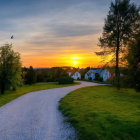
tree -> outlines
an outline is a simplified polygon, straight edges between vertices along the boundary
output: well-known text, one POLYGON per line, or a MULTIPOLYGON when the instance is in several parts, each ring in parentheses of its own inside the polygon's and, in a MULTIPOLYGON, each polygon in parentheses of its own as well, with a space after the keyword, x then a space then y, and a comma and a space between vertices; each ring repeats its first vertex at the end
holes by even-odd
POLYGON ((123 54, 125 51, 126 47, 130 41, 134 39, 134 37, 140 30, 140 7, 137 8, 133 3, 130 3, 130 0, 115 0, 115 2, 111 2, 111 4, 109 12, 106 19, 105 20, 105 25, 104 25, 102 37, 99 38, 99 46, 104 49, 104 50, 100 52, 96 52, 97 55, 108 55, 112 54, 112 56, 115 56, 115 76, 117 84, 118 90, 120 87, 120 73, 119 68, 120 56, 123 56, 123 54))
POLYGON ((27 72, 25 76, 25 83, 27 84, 31 84, 29 85, 36 83, 37 79, 37 76, 35 71, 31 65, 28 70, 27 68, 27 72))
POLYGON ((5 90, 8 89, 13 88, 13 90, 15 90, 17 86, 21 84, 22 80, 21 75, 21 67, 20 54, 18 52, 14 52, 14 50, 12 50, 12 45, 6 44, 4 46, 0 47, 0 90, 1 94, 4 94, 5 90))
POLYGON ((134 81, 133 84, 133 85, 136 90, 136 91, 140 91, 140 32, 136 37, 136 39, 132 41, 129 45, 128 50, 128 54, 127 58, 128 64, 129 78, 131 75, 131 82, 134 81))

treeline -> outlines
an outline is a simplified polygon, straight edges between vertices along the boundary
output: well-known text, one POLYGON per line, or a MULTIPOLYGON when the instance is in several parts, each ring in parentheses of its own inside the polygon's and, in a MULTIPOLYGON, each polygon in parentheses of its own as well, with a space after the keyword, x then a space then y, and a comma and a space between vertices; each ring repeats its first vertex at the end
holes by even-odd
POLYGON ((70 72, 70 71, 74 73, 77 71, 79 71, 81 75, 81 79, 84 80, 85 73, 89 70, 90 70, 90 67, 79 69, 80 68, 64 67, 60 67, 44 68, 33 68, 31 65, 29 68, 23 67, 22 70, 22 75, 23 83, 26 84, 33 84, 39 82, 58 82, 58 80, 62 78, 64 79, 66 79, 62 77, 69 77, 68 72, 70 72))
POLYGON ((35 69, 31 66, 28 68, 24 67, 23 69, 22 67, 20 55, 19 53, 14 51, 11 44, 5 44, 5 45, 0 47, 0 93, 3 94, 4 94, 5 90, 17 90, 15 89, 19 86, 21 86, 24 84, 31 84, 29 85, 39 82, 54 82, 58 81, 60 83, 66 84, 65 83, 69 84, 73 83, 73 78, 72 80, 69 76, 68 78, 68 72, 70 69, 70 67, 63 68, 59 67, 48 68, 42 69, 35 69))
POLYGON ((59 81, 57 80, 61 77, 68 77, 68 75, 67 70, 64 69, 60 67, 45 68, 33 69, 33 67, 31 66, 28 68, 24 67, 23 69, 22 67, 22 77, 24 81, 24 84, 31 84, 39 82, 54 82, 59 81))

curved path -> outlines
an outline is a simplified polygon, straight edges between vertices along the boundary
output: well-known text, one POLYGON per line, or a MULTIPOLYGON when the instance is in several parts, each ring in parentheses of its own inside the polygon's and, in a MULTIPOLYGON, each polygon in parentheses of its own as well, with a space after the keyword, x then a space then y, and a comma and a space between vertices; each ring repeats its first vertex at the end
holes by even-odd
POLYGON ((87 82, 82 81, 80 85, 78 85, 67 87, 50 89, 33 92, 24 95, 16 99, 11 102, 0 108, 0 140, 75 140, 75 133, 74 129, 70 127, 69 123, 64 123, 64 119, 62 115, 58 110, 58 108, 59 100, 63 97, 68 93, 74 90, 82 87, 89 86, 100 85, 95 83, 87 82))

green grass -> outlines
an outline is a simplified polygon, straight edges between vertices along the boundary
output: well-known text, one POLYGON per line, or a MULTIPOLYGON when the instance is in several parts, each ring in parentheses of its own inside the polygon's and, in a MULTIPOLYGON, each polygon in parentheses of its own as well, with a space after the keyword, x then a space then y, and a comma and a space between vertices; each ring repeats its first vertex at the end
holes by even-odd
POLYGON ((22 87, 18 87, 16 91, 12 91, 10 90, 6 91, 4 95, 1 95, 0 93, 0 106, 2 106, 7 103, 13 100, 18 97, 30 92, 35 91, 47 89, 53 88, 57 88, 66 86, 70 86, 78 84, 81 84, 77 82, 73 84, 68 84, 60 85, 56 83, 41 83, 30 85, 23 85, 22 87))
POLYGON ((83 81, 96 83, 103 84, 110 84, 110 81, 102 81, 90 80, 80 80, 78 81, 83 81))
POLYGON ((60 101, 60 105, 59 107, 62 112, 66 117, 67 115, 68 120, 76 129, 78 133, 78 136, 80 140, 140 140, 140 93, 136 93, 133 89, 121 89, 119 92, 116 88, 107 86, 97 86, 93 87, 87 87, 76 90, 72 92, 66 96, 60 101))

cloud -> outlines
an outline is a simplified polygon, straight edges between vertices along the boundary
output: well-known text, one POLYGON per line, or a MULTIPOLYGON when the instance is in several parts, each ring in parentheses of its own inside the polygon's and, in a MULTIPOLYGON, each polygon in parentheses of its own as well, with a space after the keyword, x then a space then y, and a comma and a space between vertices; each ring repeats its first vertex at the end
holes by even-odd
MULTIPOLYGON (((27 60, 32 57, 36 57, 40 56, 44 57, 47 55, 53 58, 56 54, 66 54, 84 53, 88 54, 89 53, 97 50, 98 37, 100 36, 104 22, 104 18, 105 18, 109 9, 110 0, 60 0, 4 0, 0 2, 0 45, 8 42, 13 43, 15 50, 20 52, 22 56, 26 57, 27 60), (14 40, 10 40, 10 35, 14 35, 14 40)), ((132 0, 135 1, 139 0, 132 0)))
POLYGON ((80 36, 84 36, 93 34, 97 34, 100 30, 98 27, 89 25, 82 25, 78 24, 72 25, 65 24, 67 25, 56 25, 52 27, 51 26, 52 34, 56 37, 71 37, 80 36))

